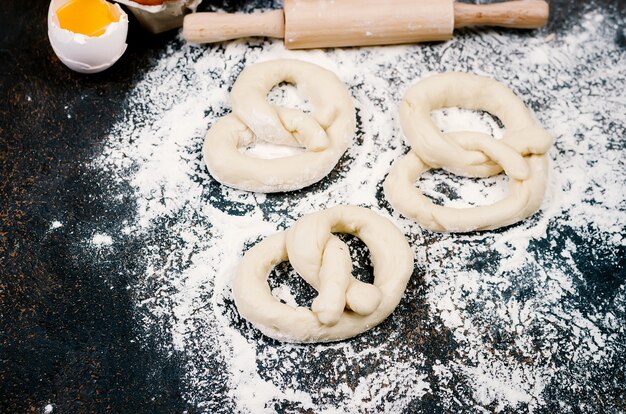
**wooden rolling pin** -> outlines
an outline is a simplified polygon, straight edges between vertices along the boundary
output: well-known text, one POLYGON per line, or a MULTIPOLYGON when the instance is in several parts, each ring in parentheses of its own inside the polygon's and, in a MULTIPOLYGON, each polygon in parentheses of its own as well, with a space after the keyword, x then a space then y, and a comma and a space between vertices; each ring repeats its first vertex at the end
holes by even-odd
POLYGON ((288 49, 396 44, 430 41, 444 41, 451 38, 454 28, 473 26, 496 26, 514 28, 537 28, 546 25, 549 12, 548 2, 541 0, 520 0, 484 5, 457 3, 452 0, 284 0, 284 10, 248 14, 206 13, 193 13, 184 18, 183 35, 187 41, 194 43, 209 43, 254 36, 283 38, 288 49))

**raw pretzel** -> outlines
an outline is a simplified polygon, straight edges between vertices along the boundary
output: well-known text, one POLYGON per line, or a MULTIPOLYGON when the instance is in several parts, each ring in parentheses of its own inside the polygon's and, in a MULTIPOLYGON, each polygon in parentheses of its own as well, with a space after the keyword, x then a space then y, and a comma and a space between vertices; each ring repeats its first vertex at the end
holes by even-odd
POLYGON ((463 73, 446 73, 433 76, 419 82, 409 89, 400 107, 400 118, 403 131, 412 150, 395 163, 384 184, 385 193, 393 207, 430 230, 457 232, 494 229, 515 223, 531 215, 539 209, 545 190, 548 160, 546 154, 552 143, 550 135, 539 127, 522 101, 504 85, 489 78, 463 73), (433 168, 443 168, 456 174, 471 177, 487 177, 498 174, 503 170, 509 177, 509 193, 506 198, 492 205, 469 208, 452 208, 435 205, 415 187, 415 182, 422 173, 433 168), (431 111, 448 107, 458 107, 485 111, 497 116, 503 123, 506 129, 505 136, 500 140, 496 140, 485 134, 473 132, 442 133, 433 122, 430 116, 431 111))
POLYGON ((266 238, 252 248, 244 255, 233 284, 233 293, 236 305, 242 316, 254 324, 266 335, 276 339, 292 342, 323 342, 340 340, 354 336, 379 324, 395 309, 402 296, 413 270, 413 253, 404 236, 393 223, 368 209, 354 206, 339 206, 302 217, 289 229, 266 238), (278 264, 288 259, 298 274, 319 292, 310 309, 299 307, 295 308, 282 303, 272 296, 267 280, 270 271, 278 264), (361 282, 352 276, 352 263, 348 246, 332 233, 349 233, 361 239, 369 248, 375 279, 373 285, 361 282))
POLYGON ((356 129, 355 112, 352 99, 345 86, 332 72, 313 64, 295 60, 277 60, 256 64, 245 69, 234 84, 231 93, 233 112, 217 121, 207 133, 203 148, 204 158, 210 173, 217 180, 226 185, 243 190, 261 192, 273 192, 297 190, 319 181, 331 171, 348 147, 356 129), (312 113, 308 114, 297 109, 280 107, 269 104, 266 98, 271 89, 283 81, 294 84, 303 95, 307 97, 313 108, 312 113), (259 141, 275 144, 306 148, 307 152, 289 157, 270 159, 261 159, 248 156, 239 150, 259 141))

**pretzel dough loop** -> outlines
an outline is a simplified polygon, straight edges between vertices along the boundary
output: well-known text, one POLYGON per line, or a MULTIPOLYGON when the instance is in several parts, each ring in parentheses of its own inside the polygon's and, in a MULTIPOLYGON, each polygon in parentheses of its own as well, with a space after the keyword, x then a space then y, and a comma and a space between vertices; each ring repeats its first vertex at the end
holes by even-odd
POLYGON ((498 117, 505 126, 505 135, 499 142, 515 147, 520 139, 524 142, 532 138, 534 145, 519 155, 544 155, 551 145, 551 137, 537 125, 530 112, 525 105, 509 88, 497 81, 486 77, 466 73, 450 72, 432 76, 422 80, 411 87, 407 92, 400 106, 400 120, 403 131, 410 146, 415 149, 424 161, 434 168, 455 168, 466 171, 474 166, 484 165, 490 160, 480 151, 466 150, 440 130, 431 119, 431 112, 438 109, 453 107, 484 111, 498 117))
POLYGON ((204 158, 211 175, 223 184, 246 191, 272 192, 297 190, 319 181, 331 171, 348 147, 356 129, 355 111, 352 100, 345 86, 333 73, 313 64, 295 60, 278 60, 256 64, 243 70, 233 87, 231 93, 233 112, 217 121, 207 133, 203 148, 204 158), (310 114, 294 108, 287 108, 269 104, 266 98, 271 89, 283 81, 294 84, 302 94, 307 97, 313 109, 310 114), (256 142, 265 142, 274 144, 306 148, 304 153, 285 158, 264 159, 248 156, 240 150, 256 142))
MULTIPOLYGON (((413 150, 395 162, 384 184, 385 192, 393 207, 431 231, 463 232, 475 230, 490 230, 509 225, 531 215, 540 207, 544 192, 548 163, 547 157, 535 155, 523 158, 516 153, 516 157, 501 158, 502 167, 497 163, 499 169, 504 168, 505 172, 511 172, 509 183, 509 196, 491 205, 461 209, 440 206, 435 204, 414 185, 415 181, 425 172, 431 169, 413 150), (523 162, 524 169, 519 169, 519 159, 523 162), (517 180, 512 173, 525 178, 517 180)), ((473 146, 459 140, 466 151, 486 144, 481 140, 475 141, 473 146)), ((490 152, 488 146, 487 142, 486 152, 490 152)))
POLYGON ((548 160, 546 154, 552 143, 552 139, 548 133, 537 125, 523 102, 503 84, 489 78, 463 73, 446 73, 429 77, 419 82, 409 89, 400 107, 401 125, 411 149, 409 153, 395 163, 384 184, 385 193, 393 207, 432 231, 450 231, 459 232, 493 229, 513 224, 531 215, 539 209, 544 194, 548 160), (424 171, 442 168, 458 175, 470 177, 490 177, 504 171, 510 178, 509 193, 506 198, 490 206, 458 209, 435 205, 415 187, 415 182, 424 171), (442 133, 431 119, 431 111, 447 107, 458 107, 489 112, 499 118, 505 126, 505 136, 499 141, 486 134, 465 131, 449 133, 442 133))
POLYGON ((267 238, 250 249, 243 258, 233 284, 233 293, 236 305, 243 317, 255 324, 265 335, 281 340, 296 342, 320 342, 340 340, 354 336, 379 324, 394 310, 400 300, 413 269, 413 253, 403 235, 390 221, 367 209, 354 206, 340 206, 302 217, 290 229, 267 238), (272 268, 286 260, 290 261, 297 273, 319 292, 310 310, 300 307, 294 308, 282 303, 272 296, 266 280, 272 268), (370 250, 375 279, 373 285, 362 282, 352 276, 352 261, 347 245, 332 233, 349 233, 363 240, 370 250))

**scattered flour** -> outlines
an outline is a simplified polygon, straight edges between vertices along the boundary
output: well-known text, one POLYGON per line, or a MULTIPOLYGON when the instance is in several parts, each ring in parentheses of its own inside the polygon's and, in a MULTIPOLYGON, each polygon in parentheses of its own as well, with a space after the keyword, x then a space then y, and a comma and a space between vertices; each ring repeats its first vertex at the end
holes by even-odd
POLYGON ((92 237, 91 242, 91 244, 97 246, 108 246, 112 245, 113 241, 111 236, 106 234, 98 233, 97 233, 92 237))
MULTIPOLYGON (((626 120, 626 55, 612 42, 616 26, 599 12, 591 12, 579 26, 546 41, 546 33, 464 32, 444 44, 288 52, 279 42, 235 42, 200 48, 174 42, 129 96, 129 113, 111 132, 106 148, 94 165, 127 183, 138 212, 124 225, 124 233, 141 239, 145 270, 132 290, 145 340, 161 341, 164 350, 185 360, 184 395, 196 412, 372 412, 431 411, 593 410, 593 398, 611 388, 611 369, 623 362, 626 290, 623 281, 597 280, 599 269, 616 268, 626 245, 623 148, 626 120), (463 234, 432 234, 392 211, 380 190, 392 162, 407 151, 398 123, 397 104, 413 82, 434 72, 455 70, 488 75, 509 85, 536 113, 538 120, 555 138, 549 187, 541 212, 520 224, 494 232, 463 234), (264 337, 239 317, 229 291, 234 271, 244 251, 258 240, 286 227, 303 214, 346 203, 367 206, 394 220, 408 237, 417 257, 416 272, 398 309, 383 325, 352 340, 333 344, 306 346, 279 343, 264 337), (221 186, 208 175, 200 153, 207 128, 229 111, 228 91, 245 65, 278 58, 299 58, 333 70, 349 87, 357 107, 358 131, 355 140, 335 170, 325 180, 299 192, 269 195, 248 193, 221 186)), ((502 198, 508 189, 506 176, 476 180, 431 170, 416 184, 437 202, 451 206, 484 205, 502 198)), ((432 113, 442 130, 468 129, 503 136, 497 121, 487 115, 453 108, 432 113)), ((287 266, 270 278, 275 296, 290 304, 303 303, 310 293, 287 266)), ((285 87, 268 98, 287 106, 306 105, 292 88, 285 87)), ((285 156, 274 148, 247 149, 259 157, 285 156)), ((112 236, 96 233, 91 242, 98 246, 113 244, 112 236)), ((364 251, 353 243, 353 257, 364 251)))

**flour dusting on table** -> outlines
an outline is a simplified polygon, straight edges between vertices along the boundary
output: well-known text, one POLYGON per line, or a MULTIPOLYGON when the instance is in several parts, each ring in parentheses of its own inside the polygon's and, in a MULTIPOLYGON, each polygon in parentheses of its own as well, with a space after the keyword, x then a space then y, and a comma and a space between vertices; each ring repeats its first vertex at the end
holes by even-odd
MULTIPOLYGON (((107 146, 93 167, 106 170, 131 193, 137 210, 120 235, 95 234, 92 243, 99 246, 134 242, 146 265, 136 284, 128 287, 137 303, 139 330, 145 340, 161 341, 164 352, 184 361, 183 394, 195 412, 344 412, 457 411, 486 412, 508 410, 595 411, 595 398, 620 388, 611 375, 616 366, 624 366, 626 290, 622 279, 597 279, 597 269, 618 268, 623 263, 625 210, 623 150, 626 120, 626 55, 612 41, 617 26, 597 11, 584 16, 581 25, 546 42, 546 32, 527 33, 486 31, 466 32, 443 44, 298 52, 286 51, 279 42, 236 42, 208 47, 193 47, 175 41, 128 98, 130 110, 110 134, 107 146), (496 231, 466 234, 433 234, 395 213, 383 196, 382 183, 393 161, 406 152, 396 110, 404 93, 414 81, 439 71, 466 71, 490 76, 508 85, 534 111, 539 122, 554 136, 549 187, 541 212, 517 225, 496 231), (230 288, 235 269, 245 250, 264 237, 288 226, 301 215, 345 202, 369 207, 392 219, 408 237, 416 255, 416 270, 399 307, 385 323, 352 340, 332 344, 303 346, 279 343, 263 336, 240 317, 234 305, 230 288), (207 128, 230 110, 228 91, 244 66, 277 58, 299 58, 333 70, 349 88, 357 107, 358 133, 346 154, 327 178, 303 191, 270 195, 247 193, 222 186, 209 176, 200 153, 207 128), (600 284, 612 284, 610 292, 590 302, 582 301, 580 291, 592 291, 600 284), (598 253, 590 260, 585 250, 592 247, 598 253)), ((467 180, 438 170, 425 174, 416 185, 437 202, 456 207, 489 204, 503 197, 508 189, 506 176, 467 180)), ((501 138, 501 126, 487 114, 451 109, 432 114, 443 130, 479 130, 501 138)), ((315 293, 284 264, 269 278, 275 295, 290 304, 309 304, 315 293)), ((349 239, 357 272, 367 277, 369 265, 363 245, 349 239)), ((291 87, 275 89, 270 100, 289 106, 304 103, 291 87)), ((275 148, 250 148, 255 156, 282 156, 275 148)), ((619 408, 619 393, 605 397, 606 408, 619 408)))

